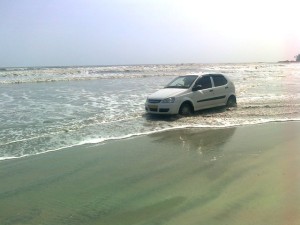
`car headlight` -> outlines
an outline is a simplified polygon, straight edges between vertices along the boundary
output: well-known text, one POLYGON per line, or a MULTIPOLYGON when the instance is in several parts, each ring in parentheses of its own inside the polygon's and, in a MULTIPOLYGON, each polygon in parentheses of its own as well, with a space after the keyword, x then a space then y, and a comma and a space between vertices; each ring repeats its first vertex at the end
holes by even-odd
POLYGON ((175 101, 175 97, 171 97, 169 98, 164 99, 160 102, 163 103, 174 103, 175 101))

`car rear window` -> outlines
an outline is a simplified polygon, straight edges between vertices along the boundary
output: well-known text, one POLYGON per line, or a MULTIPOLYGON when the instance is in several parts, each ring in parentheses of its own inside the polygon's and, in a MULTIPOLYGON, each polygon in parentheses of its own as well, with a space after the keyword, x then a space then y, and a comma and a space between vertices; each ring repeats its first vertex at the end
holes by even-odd
POLYGON ((214 83, 215 87, 226 85, 228 82, 226 78, 224 76, 220 75, 214 75, 212 76, 214 83))

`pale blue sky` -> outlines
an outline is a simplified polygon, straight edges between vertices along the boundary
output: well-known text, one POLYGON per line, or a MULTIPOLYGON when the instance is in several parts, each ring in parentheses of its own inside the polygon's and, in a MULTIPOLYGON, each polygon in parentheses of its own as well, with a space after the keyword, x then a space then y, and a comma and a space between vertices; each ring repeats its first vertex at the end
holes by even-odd
POLYGON ((299 1, 295 0, 276 1, 262 0, 239 1, 235 0, 212 0, 208 1, 196 0, 0 0, 0 67, 11 66, 100 65, 186 63, 267 62, 290 59, 300 52, 299 1))

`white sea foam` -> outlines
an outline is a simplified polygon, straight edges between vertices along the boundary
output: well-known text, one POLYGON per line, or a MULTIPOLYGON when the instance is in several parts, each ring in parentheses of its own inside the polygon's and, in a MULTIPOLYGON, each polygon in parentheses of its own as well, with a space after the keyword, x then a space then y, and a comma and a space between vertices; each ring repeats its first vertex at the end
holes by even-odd
POLYGON ((55 151, 78 145, 102 143, 106 141, 127 138, 175 129, 194 127, 199 128, 222 128, 271 122, 292 121, 299 121, 300 103, 300 66, 296 64, 264 64, 228 64, 208 65, 198 64, 164 65, 89 67, 40 68, 9 69, 0 71, 0 83, 8 83, 8 85, 2 85, 0 99, 0 119, 1 123, 0 136, 0 160, 15 158, 39 154, 51 151, 55 151), (173 116, 169 117, 149 116, 144 114, 144 103, 147 95, 161 88, 173 77, 182 74, 197 73, 205 71, 217 71, 225 73, 230 76, 235 83, 237 93, 238 107, 231 110, 220 108, 201 111, 190 117, 173 116), (58 81, 53 83, 34 83, 48 80, 58 81), (65 79, 71 82, 58 82, 65 79), (13 83, 25 83, 17 85, 13 83))

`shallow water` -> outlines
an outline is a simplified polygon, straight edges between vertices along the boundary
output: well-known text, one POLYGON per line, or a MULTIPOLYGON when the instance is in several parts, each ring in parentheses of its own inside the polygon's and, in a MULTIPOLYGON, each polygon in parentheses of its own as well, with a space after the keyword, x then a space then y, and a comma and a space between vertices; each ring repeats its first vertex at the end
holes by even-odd
POLYGON ((162 65, 113 66, 97 67, 17 68, 5 68, 0 71, 0 124, 0 159, 28 156, 88 143, 97 143, 112 139, 119 139, 137 135, 152 133, 182 127, 227 127, 270 122, 275 121, 287 121, 300 120, 300 64, 255 63, 257 64, 196 64, 162 65), (144 109, 144 103, 147 96, 162 87, 175 76, 184 74, 217 71, 227 74, 235 83, 238 103, 238 107, 230 110, 220 108, 198 112, 194 116, 185 118, 177 116, 169 117, 156 117, 146 115, 144 109))
POLYGON ((275 123, 243 127, 198 129, 181 129, 134 138, 110 142, 106 144, 73 148, 63 151, 20 159, 3 161, 0 165, 0 220, 2 225, 29 224, 54 224, 117 225, 150 224, 173 225, 215 224, 248 225, 252 224, 263 225, 267 224, 278 225, 284 224, 297 225, 300 221, 299 176, 300 162, 299 151, 300 131, 299 122, 291 123, 275 123))

